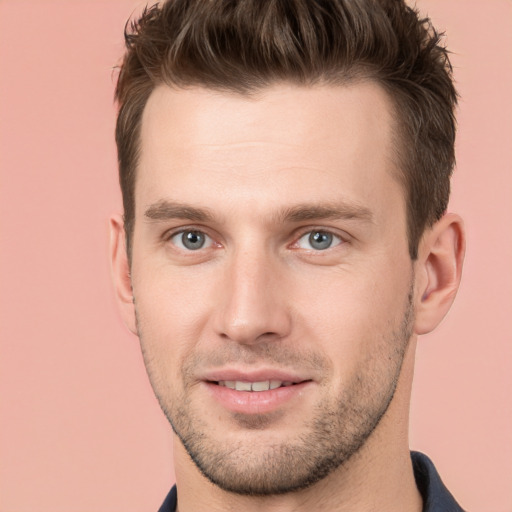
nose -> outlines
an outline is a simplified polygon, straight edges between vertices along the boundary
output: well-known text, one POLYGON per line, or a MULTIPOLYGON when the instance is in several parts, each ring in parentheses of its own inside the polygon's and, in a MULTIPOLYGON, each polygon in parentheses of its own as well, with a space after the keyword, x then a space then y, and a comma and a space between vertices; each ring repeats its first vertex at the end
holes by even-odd
POLYGON ((291 328, 291 318, 283 271, 273 257, 263 251, 256 253, 252 251, 241 251, 227 260, 223 270, 221 283, 218 292, 218 300, 214 315, 214 323, 217 334, 222 338, 231 340, 240 344, 250 345, 264 341, 279 340, 289 335, 291 328))

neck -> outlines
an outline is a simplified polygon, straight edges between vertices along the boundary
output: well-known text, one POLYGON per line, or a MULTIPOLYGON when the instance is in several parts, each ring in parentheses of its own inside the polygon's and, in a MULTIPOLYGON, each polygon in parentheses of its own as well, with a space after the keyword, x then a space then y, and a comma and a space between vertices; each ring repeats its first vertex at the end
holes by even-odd
POLYGON ((260 497, 238 495, 224 491, 207 480, 191 460, 176 435, 174 441, 174 456, 178 496, 178 512, 190 512, 201 510, 220 512, 244 510, 250 512, 311 512, 315 511, 350 512, 391 511, 422 512, 422 499, 416 487, 408 444, 408 415, 416 339, 412 338, 410 342, 394 397, 386 413, 375 430, 360 450, 343 465, 316 484, 306 489, 283 495, 260 497))

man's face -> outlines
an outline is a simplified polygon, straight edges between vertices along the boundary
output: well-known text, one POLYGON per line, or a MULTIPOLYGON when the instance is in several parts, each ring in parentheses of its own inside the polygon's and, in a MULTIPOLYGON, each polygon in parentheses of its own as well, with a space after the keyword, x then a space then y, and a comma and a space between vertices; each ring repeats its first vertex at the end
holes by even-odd
POLYGON ((203 474, 224 489, 239 493, 270 494, 286 492, 313 484, 349 459, 367 440, 391 402, 413 324, 412 265, 408 254, 404 194, 394 176, 391 111, 388 98, 376 84, 367 83, 344 87, 296 87, 278 84, 250 98, 201 89, 175 90, 162 86, 154 91, 144 111, 136 192, 136 212, 131 273, 139 336, 150 380, 162 407, 182 443, 203 474))

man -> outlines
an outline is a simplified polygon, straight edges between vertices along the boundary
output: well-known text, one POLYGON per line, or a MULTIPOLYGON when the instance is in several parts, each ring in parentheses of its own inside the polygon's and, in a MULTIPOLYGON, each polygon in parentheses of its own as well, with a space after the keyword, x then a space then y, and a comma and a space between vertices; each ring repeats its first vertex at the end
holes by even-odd
POLYGON ((462 219, 446 212, 454 153, 456 95, 447 54, 435 30, 400 0, 267 1, 261 0, 173 0, 147 10, 126 35, 127 49, 115 94, 120 108, 116 134, 125 215, 111 218, 113 274, 124 322, 139 338, 150 381, 175 434, 174 461, 177 482, 160 511, 278 510, 283 511, 462 511, 443 485, 430 459, 408 449, 408 414, 417 336, 435 329, 450 307, 459 285, 464 251, 462 219))

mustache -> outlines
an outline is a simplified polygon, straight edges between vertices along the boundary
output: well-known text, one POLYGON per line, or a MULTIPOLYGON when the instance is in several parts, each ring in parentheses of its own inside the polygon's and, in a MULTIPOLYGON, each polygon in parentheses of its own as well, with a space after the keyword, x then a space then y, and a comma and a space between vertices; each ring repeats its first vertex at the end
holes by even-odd
POLYGON ((259 342, 252 345, 242 345, 235 342, 231 343, 225 341, 221 347, 209 348, 192 353, 185 361, 182 370, 185 375, 191 375, 202 369, 213 368, 235 365, 252 366, 259 366, 266 365, 275 367, 306 371, 316 374, 325 374, 331 371, 333 365, 327 357, 318 351, 298 349, 282 344, 278 341, 271 342, 259 342))

